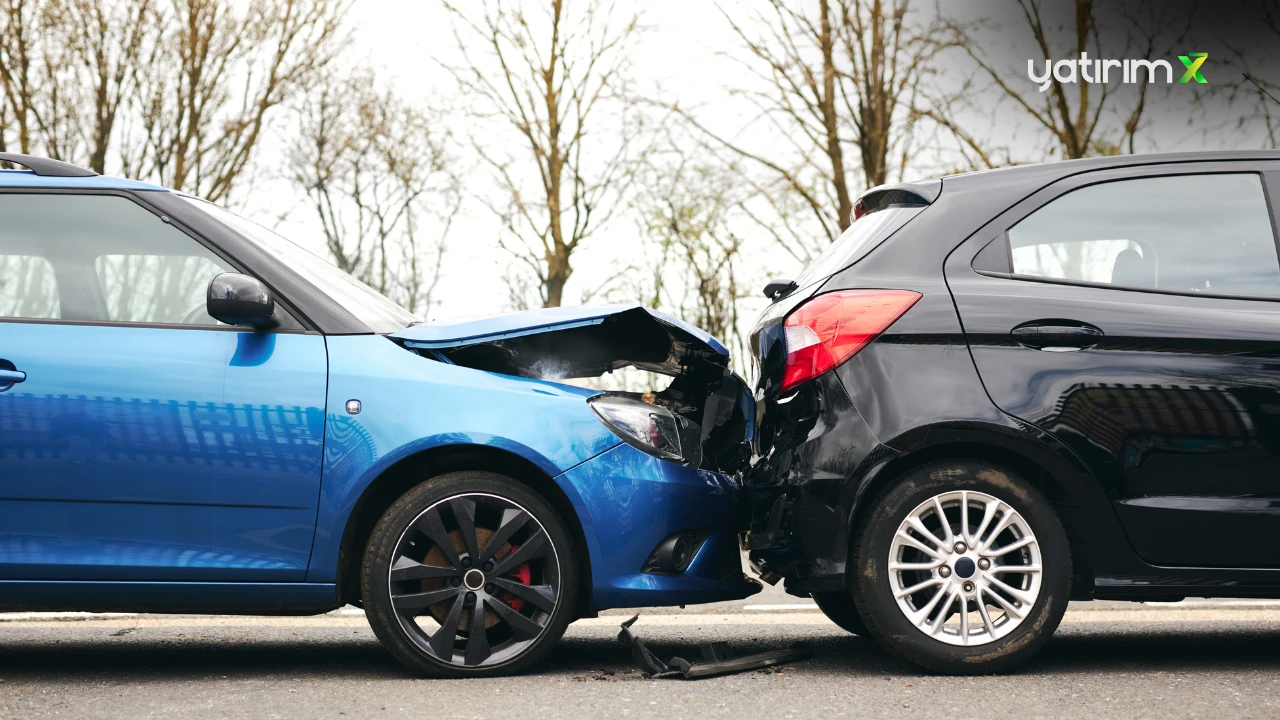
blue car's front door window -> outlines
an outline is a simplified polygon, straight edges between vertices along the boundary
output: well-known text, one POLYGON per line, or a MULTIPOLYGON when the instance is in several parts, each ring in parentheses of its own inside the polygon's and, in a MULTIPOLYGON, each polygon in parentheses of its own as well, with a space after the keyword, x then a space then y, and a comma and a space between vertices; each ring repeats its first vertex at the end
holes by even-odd
POLYGON ((208 279, 230 266, 197 242, 122 196, 0 195, 0 268, 22 269, 0 283, 0 360, 25 377, 0 392, 0 553, 0 579, 302 580, 310 554, 321 471, 327 364, 323 337, 293 333, 258 333, 219 326, 203 310, 208 279))
POLYGON ((0 270, 13 271, 0 273, 0 313, 6 317, 112 322, 217 325, 204 311, 205 289, 215 275, 234 270, 228 263, 191 238, 126 197, 108 195, 16 194, 0 194, 0 270))

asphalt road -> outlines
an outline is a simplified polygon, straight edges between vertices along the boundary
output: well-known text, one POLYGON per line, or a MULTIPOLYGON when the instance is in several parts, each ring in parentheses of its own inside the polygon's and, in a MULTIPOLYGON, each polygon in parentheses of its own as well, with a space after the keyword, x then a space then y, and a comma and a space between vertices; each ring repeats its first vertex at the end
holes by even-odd
MULTIPOLYGON (((634 628, 662 654, 691 651, 696 644, 724 639, 743 651, 757 651, 803 639, 814 645, 815 658, 779 669, 699 681, 644 679, 615 640, 618 615, 576 623, 540 670, 522 677, 480 681, 429 681, 410 677, 380 648, 361 616, 350 610, 311 619, 121 616, 92 619, 0 616, 0 717, 146 718, 151 717, 216 718, 458 718, 597 717, 658 718, 915 717, 944 718, 1139 717, 1280 717, 1280 604, 1074 605, 1058 634, 1035 661, 1016 675, 958 678, 921 675, 891 661, 870 641, 848 635, 810 609, 778 610, 749 602, 711 612, 650 611, 634 628)), ((803 602, 783 597, 777 604, 803 602)))

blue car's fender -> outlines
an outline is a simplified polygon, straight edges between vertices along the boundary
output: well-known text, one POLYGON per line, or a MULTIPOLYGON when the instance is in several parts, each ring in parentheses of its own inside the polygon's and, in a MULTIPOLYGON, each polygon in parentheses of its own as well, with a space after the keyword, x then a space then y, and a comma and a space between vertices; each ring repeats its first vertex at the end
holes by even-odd
POLYGON ((376 478, 399 461, 424 451, 448 445, 488 446, 508 451, 534 464, 554 480, 568 498, 579 518, 591 556, 599 556, 591 513, 571 483, 562 478, 562 473, 622 443, 597 419, 585 400, 599 392, 542 381, 505 376, 429 360, 379 335, 327 336, 329 371, 323 476, 313 550, 307 582, 336 582, 344 531, 358 500, 376 478), (362 405, 359 414, 348 414, 347 402, 356 399, 362 405))

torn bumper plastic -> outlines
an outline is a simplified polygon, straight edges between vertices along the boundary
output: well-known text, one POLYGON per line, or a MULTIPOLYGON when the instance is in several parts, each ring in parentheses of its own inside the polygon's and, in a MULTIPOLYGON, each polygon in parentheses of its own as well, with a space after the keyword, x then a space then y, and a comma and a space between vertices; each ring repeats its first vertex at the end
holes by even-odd
POLYGON ((620 643, 629 647, 636 662, 652 677, 682 677, 686 679, 696 679, 761 669, 808 658, 812 655, 812 649, 807 643, 797 642, 785 649, 773 650, 746 656, 735 657, 724 642, 708 643, 701 646, 702 661, 692 662, 680 657, 674 657, 668 662, 664 662, 648 649, 643 640, 631 632, 630 628, 639 619, 637 615, 622 623, 618 639, 620 643))

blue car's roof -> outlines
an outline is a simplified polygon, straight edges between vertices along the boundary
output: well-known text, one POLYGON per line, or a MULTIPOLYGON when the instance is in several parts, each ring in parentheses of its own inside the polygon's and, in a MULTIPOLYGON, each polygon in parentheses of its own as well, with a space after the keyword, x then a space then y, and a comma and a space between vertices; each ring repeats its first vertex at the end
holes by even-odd
POLYGON ((429 348, 443 348, 482 343, 600 324, 610 317, 637 310, 648 314, 660 323, 683 331, 717 354, 728 356, 730 351, 718 340, 701 329, 664 313, 639 305, 606 305, 546 308, 453 321, 443 321, 418 324, 392 335, 410 342, 416 347, 429 348))
POLYGON ((77 177, 59 177, 41 176, 27 170, 0 170, 0 188, 55 188, 154 191, 167 191, 161 187, 137 181, 105 176, 77 177))

